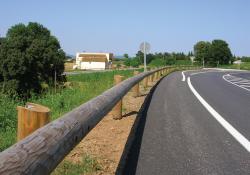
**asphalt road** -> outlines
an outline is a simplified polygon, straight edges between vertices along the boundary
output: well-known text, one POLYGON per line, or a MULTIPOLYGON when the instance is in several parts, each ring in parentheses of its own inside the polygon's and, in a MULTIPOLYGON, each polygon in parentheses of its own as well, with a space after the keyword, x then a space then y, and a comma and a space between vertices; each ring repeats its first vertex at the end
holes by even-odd
POLYGON ((192 71, 184 72, 185 78, 183 82, 183 77, 181 72, 175 72, 164 78, 155 89, 148 107, 143 116, 144 120, 140 127, 129 153, 124 170, 122 174, 127 174, 150 175, 154 174, 185 175, 192 174, 196 175, 207 174, 220 175, 218 174, 235 175, 250 174, 250 154, 249 150, 250 130, 250 94, 245 85, 241 87, 242 83, 250 85, 250 72, 230 72, 211 70, 204 70, 202 71, 192 71), (190 84, 200 96, 204 100, 203 104, 191 89, 190 84), (210 108, 205 106, 210 104, 210 108))

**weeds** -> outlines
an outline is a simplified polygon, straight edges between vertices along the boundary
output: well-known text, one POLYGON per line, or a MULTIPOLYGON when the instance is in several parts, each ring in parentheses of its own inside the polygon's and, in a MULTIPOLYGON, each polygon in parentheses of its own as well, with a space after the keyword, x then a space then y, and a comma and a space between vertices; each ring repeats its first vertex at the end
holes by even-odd
POLYGON ((101 167, 95 158, 91 157, 92 156, 85 154, 87 155, 83 155, 82 160, 78 163, 73 163, 69 161, 65 161, 60 164, 55 170, 52 174, 53 175, 62 175, 60 174, 67 175, 76 175, 85 174, 89 174, 99 171, 97 170, 101 170, 101 167))

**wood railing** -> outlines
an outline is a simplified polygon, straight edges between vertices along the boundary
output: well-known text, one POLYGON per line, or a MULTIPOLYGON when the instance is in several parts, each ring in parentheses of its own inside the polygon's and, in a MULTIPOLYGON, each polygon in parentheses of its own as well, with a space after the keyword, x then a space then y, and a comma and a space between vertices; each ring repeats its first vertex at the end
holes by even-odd
POLYGON ((107 113, 111 111, 116 104, 129 90, 146 77, 152 75, 159 76, 159 73, 166 73, 167 71, 171 71, 175 68, 169 67, 165 67, 159 69, 141 73, 124 81, 101 94, 64 115, 58 119, 46 125, 12 146, 0 153, 0 174, 39 174, 43 175, 50 174, 63 159, 90 131, 93 128, 100 122, 107 113))

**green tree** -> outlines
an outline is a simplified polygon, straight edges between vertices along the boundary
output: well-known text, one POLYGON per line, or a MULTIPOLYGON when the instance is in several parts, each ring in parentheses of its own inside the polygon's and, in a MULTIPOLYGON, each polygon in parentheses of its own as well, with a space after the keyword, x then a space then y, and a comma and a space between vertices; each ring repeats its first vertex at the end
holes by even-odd
POLYGON ((123 58, 129 58, 129 56, 126 52, 123 56, 125 57, 123 58))
POLYGON ((211 59, 211 44, 210 42, 200 41, 194 45, 194 53, 196 61, 202 62, 204 60, 205 63, 209 62, 211 59))
POLYGON ((212 60, 214 63, 219 61, 220 64, 229 64, 229 63, 233 58, 232 59, 232 54, 227 42, 222 40, 214 40, 212 41, 211 50, 211 54, 212 60))
POLYGON ((50 31, 46 28, 39 24, 30 22, 28 25, 18 24, 10 28, 7 33, 6 37, 3 41, 0 48, 0 74, 3 78, 3 82, 1 83, 2 89, 5 93, 12 95, 18 95, 21 97, 25 98, 29 97, 31 93, 37 93, 41 92, 41 84, 43 83, 52 84, 54 77, 54 72, 56 71, 58 81, 63 81, 62 74, 64 70, 64 66, 65 54, 61 48, 59 42, 55 37, 51 35, 50 31))
POLYGON ((143 52, 139 51, 136 53, 136 57, 139 59, 139 63, 142 64, 144 63, 144 56, 143 52))

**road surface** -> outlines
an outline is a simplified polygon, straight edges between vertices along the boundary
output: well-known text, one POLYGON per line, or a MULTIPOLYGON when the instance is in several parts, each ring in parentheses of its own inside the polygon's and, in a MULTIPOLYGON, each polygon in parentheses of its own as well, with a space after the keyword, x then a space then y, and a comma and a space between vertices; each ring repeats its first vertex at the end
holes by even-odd
POLYGON ((201 70, 197 71, 175 72, 162 79, 162 80, 156 88, 152 96, 149 106, 146 110, 144 118, 144 122, 137 133, 136 138, 130 150, 128 158, 123 174, 153 175, 152 174, 186 175, 190 174, 194 175, 209 174, 217 175, 224 174, 229 175, 250 174, 250 72, 227 71, 213 70, 201 70))

